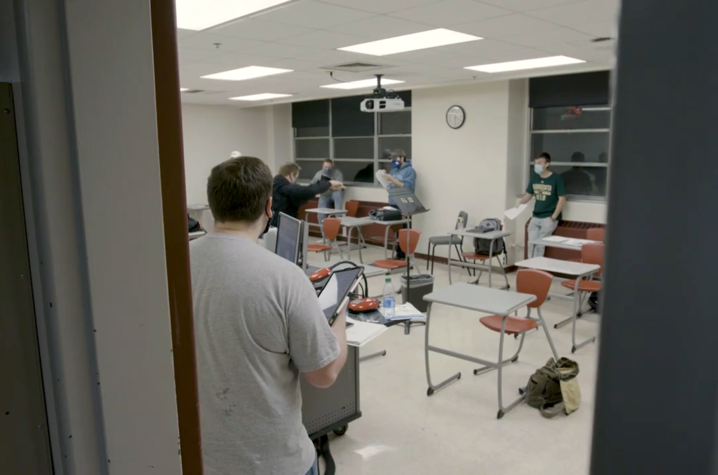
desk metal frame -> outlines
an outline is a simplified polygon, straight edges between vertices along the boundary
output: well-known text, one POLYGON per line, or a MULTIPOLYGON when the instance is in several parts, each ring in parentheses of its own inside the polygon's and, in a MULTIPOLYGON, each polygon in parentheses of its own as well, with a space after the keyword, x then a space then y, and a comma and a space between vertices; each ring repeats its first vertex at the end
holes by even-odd
MULTIPOLYGON (((557 295, 560 298, 573 300, 572 315, 567 319, 555 325, 554 328, 560 328, 571 322, 572 324, 572 347, 571 352, 574 353, 579 349, 591 343, 595 342, 597 337, 595 336, 577 344, 576 339, 576 323, 578 316, 579 306, 582 299, 578 287, 580 281, 584 278, 590 279, 594 274, 600 270, 600 266, 592 264, 587 264, 567 261, 549 258, 541 257, 520 261, 515 264, 517 267, 541 270, 554 274, 558 274, 569 275, 575 278, 575 284, 572 298, 564 295, 557 295)), ((550 295, 557 296, 555 293, 550 295)))
MULTIPOLYGON (((432 383, 430 368, 430 352, 433 352, 483 365, 474 371, 475 375, 483 374, 494 369, 498 370, 498 411, 497 418, 501 418, 525 399, 523 395, 505 407, 503 403, 502 367, 518 360, 524 342, 525 332, 521 334, 521 340, 517 352, 511 357, 503 360, 503 351, 505 335, 505 323, 510 314, 536 300, 535 295, 507 292, 497 289, 477 287, 466 283, 460 283, 425 296, 425 300, 430 303, 427 311, 425 341, 425 364, 428 387, 426 396, 430 396, 461 378, 460 372, 437 384, 432 383), (491 361, 460 353, 447 349, 434 346, 429 343, 430 327, 432 308, 435 303, 502 316, 502 330, 500 334, 499 353, 498 361, 491 361), (474 301, 471 302, 460 295, 451 294, 472 294, 474 301), (497 299, 505 301, 496 303, 497 299)), ((539 313, 538 322, 543 328, 555 356, 557 355, 547 327, 539 313)))
POLYGON ((382 225, 386 226, 385 237, 384 241, 385 257, 387 257, 388 247, 388 235, 390 228, 392 225, 409 223, 409 219, 405 219, 393 221, 381 221, 372 219, 369 217, 363 217, 359 218, 353 217, 343 217, 341 220, 342 226, 348 229, 347 236, 347 240, 348 260, 351 260, 351 246, 353 230, 357 228, 357 239, 360 263, 363 263, 362 248, 365 244, 363 236, 360 230, 361 227, 376 224, 382 225))
MULTIPOLYGON (((481 271, 488 270, 489 276, 489 288, 492 288, 492 266, 491 264, 493 257, 497 257, 501 269, 506 282, 504 289, 509 289, 510 285, 503 265, 500 260, 500 255, 493 256, 494 242, 499 239, 502 239, 511 235, 509 231, 494 231, 485 233, 481 233, 469 230, 460 229, 458 230, 453 230, 447 233, 451 236, 467 237, 483 239, 487 239, 491 241, 488 259, 488 265, 484 264, 478 264, 466 262, 454 263, 451 258, 451 246, 449 246, 447 262, 449 270, 449 281, 452 285, 452 275, 451 270, 452 266, 467 267, 465 268, 477 269, 481 271)), ((477 279, 477 286, 479 282, 477 279)), ((480 273, 479 280, 481 275, 480 273)))

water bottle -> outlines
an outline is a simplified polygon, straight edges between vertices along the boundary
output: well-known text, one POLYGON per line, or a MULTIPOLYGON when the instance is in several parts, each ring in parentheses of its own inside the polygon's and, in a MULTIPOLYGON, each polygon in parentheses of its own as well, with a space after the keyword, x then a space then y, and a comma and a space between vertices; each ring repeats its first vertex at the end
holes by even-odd
POLYGON ((386 278, 384 287, 383 292, 383 303, 382 301, 383 313, 385 319, 390 319, 395 316, 396 306, 396 302, 394 294, 394 289, 391 278, 386 278))

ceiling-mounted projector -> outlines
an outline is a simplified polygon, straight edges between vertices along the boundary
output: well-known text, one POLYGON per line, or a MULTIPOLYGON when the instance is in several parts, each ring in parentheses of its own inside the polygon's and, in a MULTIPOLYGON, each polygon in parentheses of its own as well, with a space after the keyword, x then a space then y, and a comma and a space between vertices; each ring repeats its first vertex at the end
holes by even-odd
POLYGON ((381 87, 381 78, 383 75, 377 73, 377 87, 373 90, 373 94, 365 98, 360 104, 360 110, 363 112, 370 112, 368 113, 387 111, 399 111, 404 109, 404 101, 393 91, 387 91, 381 87))

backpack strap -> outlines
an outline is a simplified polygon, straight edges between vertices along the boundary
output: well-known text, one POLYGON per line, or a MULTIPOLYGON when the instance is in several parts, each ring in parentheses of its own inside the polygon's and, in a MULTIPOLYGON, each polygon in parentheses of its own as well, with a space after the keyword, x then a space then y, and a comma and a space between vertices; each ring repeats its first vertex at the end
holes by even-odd
POLYGON ((561 402, 550 406, 546 404, 542 405, 539 409, 542 416, 547 419, 552 419, 560 414, 565 412, 565 406, 563 402, 561 402))

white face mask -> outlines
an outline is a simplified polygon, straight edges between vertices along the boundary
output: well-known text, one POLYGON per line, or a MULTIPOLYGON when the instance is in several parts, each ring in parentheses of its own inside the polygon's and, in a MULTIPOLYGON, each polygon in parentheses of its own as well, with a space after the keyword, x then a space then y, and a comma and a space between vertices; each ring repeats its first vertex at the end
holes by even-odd
POLYGON ((535 173, 540 174, 542 174, 544 171, 544 165, 539 164, 535 164, 534 167, 534 169, 535 173))

